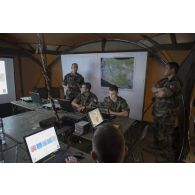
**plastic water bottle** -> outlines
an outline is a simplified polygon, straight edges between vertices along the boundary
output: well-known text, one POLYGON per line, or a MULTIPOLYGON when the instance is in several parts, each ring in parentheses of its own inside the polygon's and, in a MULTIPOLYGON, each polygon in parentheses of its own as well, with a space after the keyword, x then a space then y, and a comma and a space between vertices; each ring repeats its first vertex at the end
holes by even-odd
POLYGON ((6 143, 5 138, 4 132, 3 121, 1 117, 0 120, 0 136, 1 144, 5 144, 6 143))

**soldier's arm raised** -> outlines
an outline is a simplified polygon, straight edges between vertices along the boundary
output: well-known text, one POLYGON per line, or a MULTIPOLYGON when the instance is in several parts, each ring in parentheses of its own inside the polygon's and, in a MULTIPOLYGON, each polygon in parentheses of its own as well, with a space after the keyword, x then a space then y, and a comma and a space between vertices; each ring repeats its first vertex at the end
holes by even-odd
POLYGON ((166 79, 162 79, 157 82, 155 84, 151 89, 152 93, 156 96, 156 95, 160 90, 158 89, 162 89, 163 85, 163 81, 166 79))
POLYGON ((157 90, 155 94, 155 96, 159 98, 166 97, 167 93, 165 88, 161 88, 157 90))
POLYGON ((181 90, 180 84, 176 81, 173 82, 167 87, 160 88, 156 94, 156 97, 170 97, 174 94, 178 93, 179 91, 180 90, 181 90))
POLYGON ((151 89, 152 92, 154 93, 158 92, 158 88, 157 88, 153 86, 151 89))

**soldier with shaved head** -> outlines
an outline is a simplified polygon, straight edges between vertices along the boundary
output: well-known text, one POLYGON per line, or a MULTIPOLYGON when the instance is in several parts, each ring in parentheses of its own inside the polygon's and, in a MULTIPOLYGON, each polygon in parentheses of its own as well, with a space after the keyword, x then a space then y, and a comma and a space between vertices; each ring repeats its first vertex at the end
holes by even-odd
POLYGON ((177 158, 177 145, 176 140, 178 132, 176 132, 175 128, 177 125, 177 118, 178 118, 177 114, 179 103, 179 97, 181 93, 181 83, 179 79, 178 79, 176 75, 180 66, 175 62, 171 62, 165 65, 164 74, 164 78, 159 81, 152 87, 153 99, 154 103, 153 108, 153 124, 154 142, 153 144, 154 148, 159 149, 162 156, 169 162, 175 162, 177 158))

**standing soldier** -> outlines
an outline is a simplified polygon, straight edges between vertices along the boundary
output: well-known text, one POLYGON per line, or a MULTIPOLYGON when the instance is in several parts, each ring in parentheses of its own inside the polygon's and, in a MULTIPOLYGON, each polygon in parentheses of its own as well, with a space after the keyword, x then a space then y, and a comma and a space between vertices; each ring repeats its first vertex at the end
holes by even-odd
POLYGON ((152 126, 154 138, 153 148, 160 150, 161 157, 165 158, 167 162, 176 162, 177 158, 177 153, 178 143, 177 139, 178 135, 178 132, 176 132, 177 120, 178 116, 177 116, 179 104, 179 96, 181 93, 181 83, 176 76, 177 72, 178 72, 179 66, 176 62, 171 62, 167 64, 166 63, 164 73, 164 78, 157 82, 152 88, 153 98, 154 102, 153 109, 153 124, 152 126))
POLYGON ((84 84, 84 80, 83 76, 78 73, 77 74, 78 69, 78 65, 77 63, 73 63, 71 67, 71 73, 68 73, 68 74, 64 76, 64 86, 65 94, 65 98, 71 101, 72 103, 72 101, 80 92, 80 88, 82 84, 83 82, 84 84))
POLYGON ((109 87, 109 96, 104 98, 104 103, 106 107, 108 107, 110 114, 118 116, 128 117, 129 115, 130 110, 128 105, 125 99, 119 96, 118 95, 118 87, 115 85, 111 85, 113 86, 109 87))

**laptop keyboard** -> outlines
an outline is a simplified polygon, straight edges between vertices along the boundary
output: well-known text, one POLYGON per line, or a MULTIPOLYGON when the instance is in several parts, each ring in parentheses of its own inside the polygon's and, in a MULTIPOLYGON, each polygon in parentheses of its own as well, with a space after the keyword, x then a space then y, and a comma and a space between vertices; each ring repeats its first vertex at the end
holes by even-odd
POLYGON ((72 113, 69 112, 65 113, 65 116, 72 118, 78 119, 76 118, 81 118, 85 117, 85 114, 79 113, 72 113))
POLYGON ((87 116, 85 114, 79 113, 70 113, 69 112, 65 113, 62 117, 62 121, 67 123, 71 125, 73 125, 77 122, 82 119, 82 120, 87 116))

